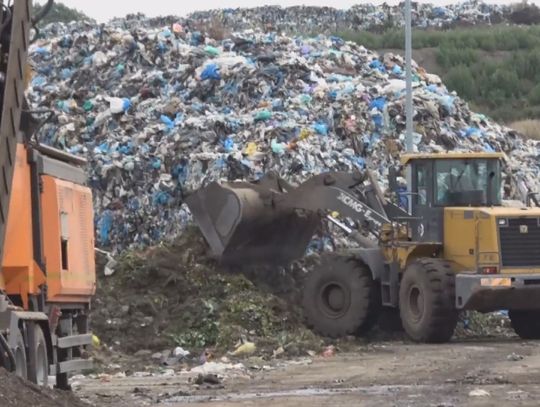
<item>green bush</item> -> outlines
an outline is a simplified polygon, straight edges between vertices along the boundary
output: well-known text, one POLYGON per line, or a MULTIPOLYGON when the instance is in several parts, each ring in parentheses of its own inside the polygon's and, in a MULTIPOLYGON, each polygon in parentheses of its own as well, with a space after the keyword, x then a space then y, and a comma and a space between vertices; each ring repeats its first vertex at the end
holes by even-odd
MULTIPOLYGON (((453 29, 444 31, 413 30, 413 49, 436 48, 436 61, 441 68, 442 78, 449 89, 454 90, 480 112, 490 115, 498 120, 513 121, 525 118, 540 118, 540 26, 531 26, 527 27, 498 25, 491 27, 453 29)), ((364 32, 350 32, 342 34, 344 38, 357 42, 371 49, 404 49, 404 30, 392 29, 380 34, 364 32)))
POLYGON ((540 83, 539 83, 531 89, 528 95, 528 100, 531 105, 540 105, 540 83))
POLYGON ((473 100, 476 95, 476 87, 475 80, 472 74, 470 69, 463 65, 459 65, 450 69, 445 77, 446 84, 449 89, 456 92, 460 95, 466 99, 473 100))
POLYGON ((469 48, 460 49, 453 46, 441 45, 437 52, 437 60, 438 64, 445 68, 449 68, 460 65, 464 65, 469 66, 477 62, 478 56, 476 50, 469 48))

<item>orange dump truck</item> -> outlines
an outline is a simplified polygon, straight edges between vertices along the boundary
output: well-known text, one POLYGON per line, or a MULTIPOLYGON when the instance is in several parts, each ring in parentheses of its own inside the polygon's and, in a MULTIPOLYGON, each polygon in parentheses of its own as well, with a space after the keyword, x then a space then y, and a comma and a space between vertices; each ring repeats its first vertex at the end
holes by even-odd
MULTIPOLYGON (((2 8, 0 31, 1 110, 0 127, 0 258, 2 266, 0 272, 0 366, 41 385, 47 384, 50 376, 56 376, 56 387, 68 388, 68 373, 91 367, 91 361, 85 358, 85 348, 92 344, 92 335, 89 330, 88 319, 91 298, 95 291, 95 276, 92 197, 90 189, 86 185, 85 160, 44 145, 34 135, 38 126, 24 99, 27 51, 32 28, 42 16, 32 16, 32 0, 16 0, 9 6, 5 3, 2 8)), ((53 1, 49 1, 44 10, 50 9, 53 1)))

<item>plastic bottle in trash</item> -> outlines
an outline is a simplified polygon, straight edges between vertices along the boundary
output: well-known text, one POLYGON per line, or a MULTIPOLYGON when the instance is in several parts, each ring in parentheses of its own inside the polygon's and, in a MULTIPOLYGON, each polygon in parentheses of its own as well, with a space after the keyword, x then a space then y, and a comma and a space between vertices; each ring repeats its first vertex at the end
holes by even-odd
POLYGON ((120 98, 114 97, 108 99, 110 104, 110 109, 113 114, 116 114, 121 113, 126 111, 131 107, 131 103, 129 99, 125 98, 120 98))

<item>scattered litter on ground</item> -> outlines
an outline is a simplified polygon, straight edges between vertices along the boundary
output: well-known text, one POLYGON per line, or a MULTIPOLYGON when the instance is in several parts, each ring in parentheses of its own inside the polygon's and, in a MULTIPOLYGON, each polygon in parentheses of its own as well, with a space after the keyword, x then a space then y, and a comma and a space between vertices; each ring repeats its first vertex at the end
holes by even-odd
POLYGON ((474 311, 467 311, 460 314, 460 318, 456 330, 455 334, 457 338, 478 337, 487 337, 491 336, 506 337, 514 337, 515 333, 512 327, 507 311, 500 311, 489 313, 482 313, 474 311))
POLYGON ((335 346, 331 345, 325 348, 322 354, 322 356, 326 358, 333 357, 335 356, 336 350, 335 346))
POLYGON ((474 389, 469 392, 469 396, 472 397, 490 397, 491 395, 489 392, 483 389, 474 389))
POLYGON ((195 367, 190 370, 189 373, 192 373, 206 375, 212 374, 214 375, 218 374, 222 374, 228 371, 246 371, 245 365, 241 363, 232 364, 232 363, 209 362, 199 366, 195 367))
POLYGON ((521 355, 517 354, 513 352, 507 356, 507 359, 511 361, 518 361, 523 360, 524 357, 521 355))
POLYGON ((256 345, 252 342, 244 342, 237 347, 233 353, 232 351, 232 356, 243 357, 251 355, 256 352, 256 345))

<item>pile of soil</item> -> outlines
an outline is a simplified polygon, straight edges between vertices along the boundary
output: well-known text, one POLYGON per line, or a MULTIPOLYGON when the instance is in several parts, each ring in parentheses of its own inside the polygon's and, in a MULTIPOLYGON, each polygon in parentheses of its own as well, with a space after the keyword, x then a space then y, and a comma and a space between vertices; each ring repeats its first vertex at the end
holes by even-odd
POLYGON ((5 407, 89 407, 89 405, 75 397, 73 393, 57 390, 51 390, 47 388, 39 387, 12 374, 0 367, 0 406, 5 407))
POLYGON ((142 350, 161 351, 176 346, 181 346, 191 352, 211 348, 219 352, 231 351, 240 339, 246 339, 255 343, 259 354, 270 353, 281 346, 291 356, 303 349, 319 350, 322 340, 304 326, 297 291, 305 274, 305 262, 294 265, 287 270, 272 268, 233 269, 221 267, 207 256, 207 245, 197 228, 190 228, 175 243, 148 249, 143 252, 127 252, 119 259, 113 275, 108 277, 98 270, 98 290, 93 304, 92 329, 106 345, 129 354, 142 350))

